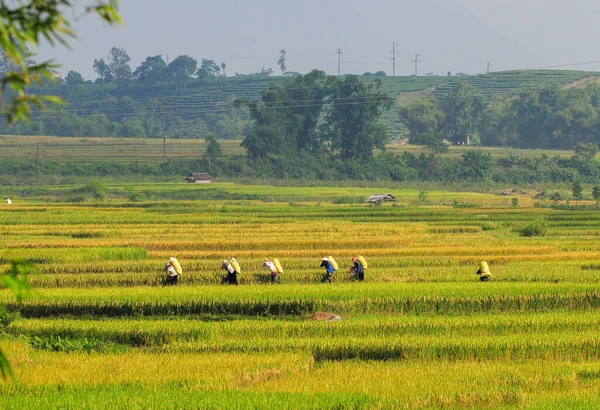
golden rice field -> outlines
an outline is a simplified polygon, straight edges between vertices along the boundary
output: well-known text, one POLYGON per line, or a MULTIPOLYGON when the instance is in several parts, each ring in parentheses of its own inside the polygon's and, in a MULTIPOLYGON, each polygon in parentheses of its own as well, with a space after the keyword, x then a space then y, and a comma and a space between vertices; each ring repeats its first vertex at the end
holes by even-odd
POLYGON ((512 207, 510 198, 478 193, 429 192, 426 202, 418 199, 419 191, 391 190, 399 199, 397 204, 338 203, 337 198, 368 196, 369 188, 282 187, 221 185, 217 188, 237 199, 206 199, 205 193, 216 186, 156 185, 135 188, 155 192, 155 199, 132 202, 116 194, 127 186, 111 186, 108 200, 73 203, 52 200, 64 187, 39 188, 36 194, 20 197, 17 190, 5 190, 14 197, 13 205, 0 205, 0 263, 4 271, 18 257, 35 265, 40 273, 29 278, 34 289, 30 297, 19 304, 8 290, 0 290, 0 302, 8 312, 0 317, 0 347, 11 363, 17 380, 0 381, 0 408, 141 409, 154 408, 411 409, 440 408, 587 409, 600 407, 600 212, 593 207, 571 211, 534 207, 531 197, 519 196, 520 207, 512 207), (221 285, 220 261, 233 255, 241 264, 240 287, 221 285), (164 264, 170 256, 178 257, 184 271, 177 287, 162 286, 164 264), (360 254, 370 263, 364 284, 349 280, 350 257, 360 254), (320 258, 332 255, 340 266, 331 285, 321 285, 320 258), (284 267, 280 285, 269 285, 269 272, 260 266, 264 258, 278 258, 284 267), (522 237, 519 230, 539 218, 547 220, 546 236, 522 237), (490 263, 492 281, 482 284, 475 273, 481 260, 490 263), (199 199, 164 199, 173 190, 194 193, 199 199), (331 315, 339 315, 342 321, 327 321, 331 315))

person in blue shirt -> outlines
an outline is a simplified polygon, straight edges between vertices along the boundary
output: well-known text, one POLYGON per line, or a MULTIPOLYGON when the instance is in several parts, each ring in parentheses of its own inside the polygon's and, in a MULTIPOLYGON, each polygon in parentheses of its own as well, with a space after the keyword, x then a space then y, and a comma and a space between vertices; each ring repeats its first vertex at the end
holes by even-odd
POLYGON ((321 282, 322 283, 329 282, 331 285, 332 281, 332 277, 335 271, 331 263, 328 259, 329 258, 324 257, 322 260, 320 267, 324 267, 326 269, 326 273, 323 278, 321 282))
POLYGON ((357 257, 352 257, 353 267, 351 268, 352 278, 353 279, 355 279, 359 281, 364 281, 364 269, 357 257))

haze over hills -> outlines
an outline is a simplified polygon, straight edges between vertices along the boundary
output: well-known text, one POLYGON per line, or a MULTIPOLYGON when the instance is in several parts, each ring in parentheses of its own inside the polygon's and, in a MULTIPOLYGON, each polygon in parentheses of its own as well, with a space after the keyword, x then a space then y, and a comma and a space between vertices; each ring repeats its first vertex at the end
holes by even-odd
POLYGON ((362 0, 305 0, 301 2, 286 2, 271 0, 248 2, 233 0, 208 0, 204 1, 172 0, 167 8, 160 0, 124 0, 121 11, 126 25, 117 29, 104 27, 91 18, 83 19, 76 24, 80 40, 73 43, 72 52, 49 48, 40 49, 41 58, 56 58, 63 66, 62 72, 73 70, 81 72, 87 78, 93 78, 92 65, 94 59, 104 57, 112 46, 124 47, 132 58, 133 69, 149 55, 159 54, 173 58, 180 54, 187 54, 197 59, 206 58, 228 63, 227 75, 259 71, 263 66, 276 69, 279 49, 288 51, 288 70, 302 72, 317 68, 333 73, 337 72, 337 57, 334 52, 338 48, 343 48, 342 69, 344 73, 362 73, 382 70, 391 75, 392 69, 389 52, 393 41, 399 44, 397 75, 409 75, 415 70, 411 61, 417 52, 422 55, 421 73, 433 72, 444 75, 448 72, 478 73, 485 70, 487 61, 492 61, 496 70, 539 66, 543 61, 517 42, 495 31, 476 17, 458 0, 428 0, 391 2, 387 0, 373 0, 368 3, 362 0))

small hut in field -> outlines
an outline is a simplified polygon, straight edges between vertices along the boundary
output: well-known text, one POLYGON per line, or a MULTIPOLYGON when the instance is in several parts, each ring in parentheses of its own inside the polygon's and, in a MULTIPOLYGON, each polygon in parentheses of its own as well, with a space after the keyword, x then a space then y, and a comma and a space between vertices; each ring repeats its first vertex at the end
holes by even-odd
POLYGON ((367 198, 367 202, 370 203, 394 202, 396 202, 396 198, 393 195, 389 194, 375 194, 367 198))
POLYGON ((187 176, 186 181, 190 183, 203 184, 209 184, 211 183, 213 178, 207 173, 190 173, 188 177, 187 176))

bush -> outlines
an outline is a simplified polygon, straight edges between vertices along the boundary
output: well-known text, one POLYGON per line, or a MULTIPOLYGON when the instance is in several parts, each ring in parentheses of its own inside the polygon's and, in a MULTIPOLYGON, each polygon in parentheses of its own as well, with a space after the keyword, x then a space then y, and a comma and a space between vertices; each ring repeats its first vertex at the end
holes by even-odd
POLYGON ((83 202, 87 196, 91 196, 93 198, 101 201, 105 199, 106 195, 106 188, 100 181, 96 180, 92 180, 82 188, 73 190, 73 191, 69 198, 71 202, 83 202))
POLYGON ((520 235, 524 237, 542 237, 547 234, 548 226, 548 222, 546 218, 542 217, 537 218, 527 225, 520 230, 520 235))

